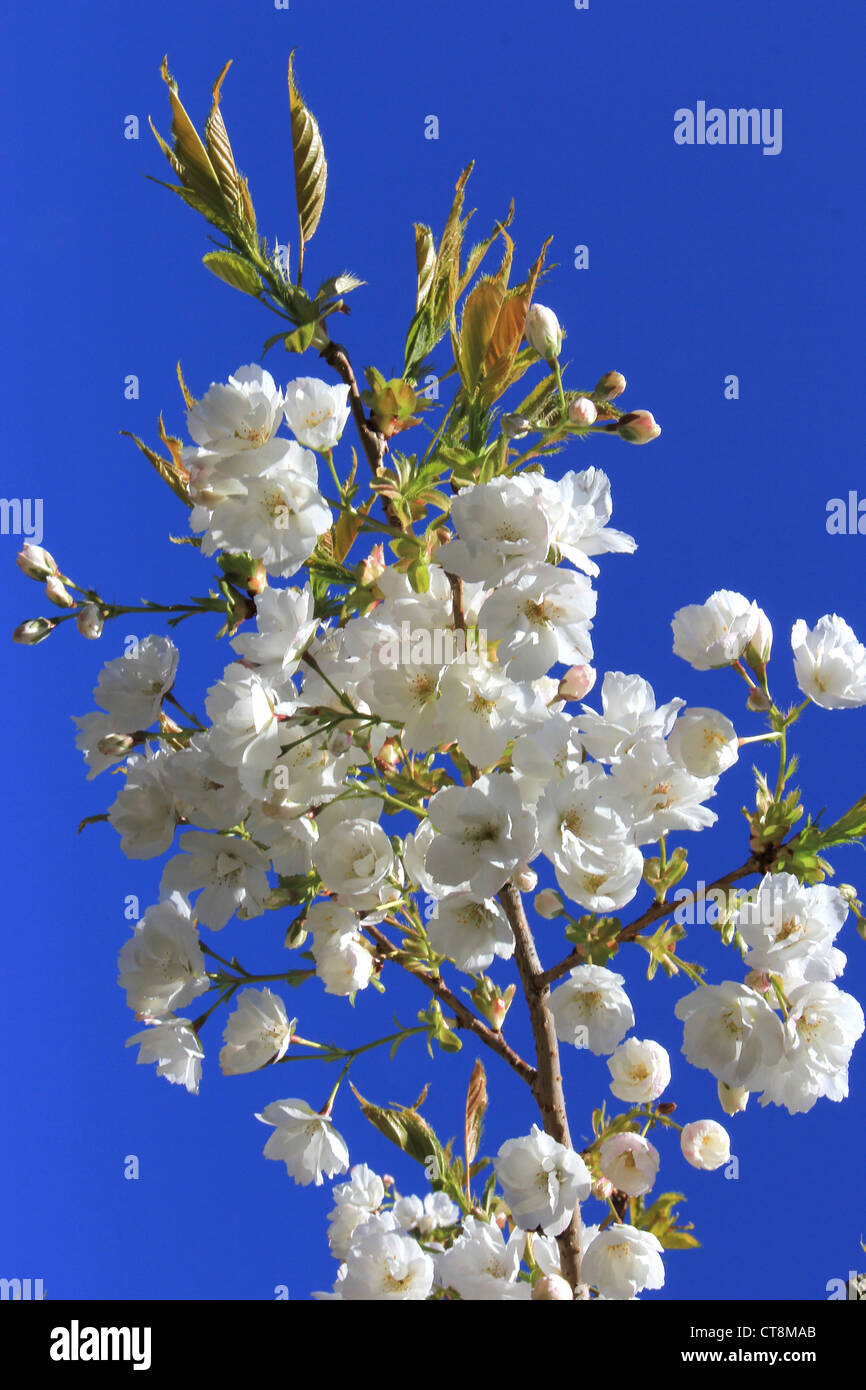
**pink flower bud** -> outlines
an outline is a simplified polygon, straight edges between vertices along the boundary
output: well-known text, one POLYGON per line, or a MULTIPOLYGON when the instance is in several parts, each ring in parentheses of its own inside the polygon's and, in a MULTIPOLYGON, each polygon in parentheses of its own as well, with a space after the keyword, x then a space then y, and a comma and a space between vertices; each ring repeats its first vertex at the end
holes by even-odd
POLYGON ((759 993, 764 994, 768 993, 771 987, 770 977, 767 973, 757 970, 752 970, 747 975, 744 982, 748 987, 759 993))
POLYGON ((641 410, 630 413, 622 416, 617 424, 616 431, 623 440, 634 444, 644 444, 659 437, 661 429, 650 412, 641 410))
POLYGON ((52 556, 41 547, 28 543, 24 544, 16 557, 16 563, 26 576, 41 581, 46 579, 58 573, 58 568, 52 556))
POLYGON ((373 547, 370 553, 361 563, 359 567, 359 581, 363 584, 371 584, 383 573, 385 566, 384 548, 382 542, 373 547))
POLYGON ((561 350, 563 333, 555 313, 550 309, 538 304, 532 304, 527 314, 525 326, 525 334, 531 348, 535 351, 547 362, 552 362, 558 358, 561 350))
POLYGON ((534 900, 534 908, 538 915, 547 921, 564 914, 563 900, 558 892, 549 888, 541 891, 534 900))
POLYGON ((93 603, 87 603, 82 607, 77 616, 76 621, 79 632, 89 640, 96 640, 102 635, 104 620, 102 613, 97 605, 93 603))
POLYGON ((597 409, 593 401, 588 397, 583 396, 572 400, 568 408, 568 414, 571 422, 580 426, 590 426, 596 422, 598 414, 597 409))
POLYGON ((559 683, 557 694, 557 699, 569 701, 582 699, 593 687, 596 681, 596 670, 590 666, 572 666, 562 677, 559 683))
POLYGON ((45 639, 55 627, 56 623, 51 620, 40 617, 26 621, 18 626, 14 631, 12 635, 13 642, 24 645, 34 645, 45 639))
POLYGON ((572 1288, 563 1276, 556 1274, 548 1274, 538 1279, 532 1288, 531 1300, 556 1301, 574 1301, 574 1294, 572 1288))
POLYGON ((592 1194, 599 1200, 605 1202, 610 1198, 614 1190, 613 1183, 608 1179, 604 1177, 600 1177, 593 1185, 592 1194))
POLYGON ((524 437, 532 428, 531 421, 520 414, 512 413, 504 415, 501 419, 501 429, 506 438, 518 440, 524 437))

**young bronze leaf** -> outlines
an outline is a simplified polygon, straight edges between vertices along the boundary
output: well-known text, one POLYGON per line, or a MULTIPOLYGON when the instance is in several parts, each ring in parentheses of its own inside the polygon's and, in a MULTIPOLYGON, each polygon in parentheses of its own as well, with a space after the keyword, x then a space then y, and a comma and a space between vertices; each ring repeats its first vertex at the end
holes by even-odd
POLYGON ((480 1141, 483 1120, 488 1102, 485 1070, 480 1059, 476 1059, 471 1076, 466 1098, 464 1135, 467 1176, 477 1155, 480 1141))
POLYGON ((428 295, 432 285, 436 257, 433 233, 429 227, 417 223, 414 224, 417 277, 416 312, 420 310, 428 295))
POLYGON ((504 297, 504 290, 500 280, 487 277, 480 281, 470 293, 464 305, 459 341, 455 346, 455 357, 459 365, 461 379, 467 392, 471 395, 478 383, 491 340, 494 334, 504 297))
POLYGON ((174 138, 174 156, 180 166, 178 172, 185 186, 191 188, 209 203, 222 203, 222 194, 218 178, 205 147, 178 96, 176 81, 169 72, 165 56, 161 68, 161 74, 168 88, 172 112, 172 134, 174 138))
POLYGON ((212 107, 205 126, 205 140, 210 161, 216 172, 222 192, 228 205, 239 215, 243 214, 240 180, 229 139, 220 109, 220 88, 232 61, 228 60, 212 88, 212 107))
POLYGON ((294 81, 292 52, 289 59, 288 80, 290 102, 292 142, 300 239, 299 258, 299 275, 302 260, 304 244, 310 240, 317 229, 324 203, 327 179, 327 167, 323 144, 316 119, 302 100, 294 81))
POLYGON ((132 439, 163 480, 170 486, 172 490, 188 507, 192 506, 188 486, 188 475, 177 466, 173 460, 164 459, 153 450, 148 447, 142 440, 130 432, 123 430, 121 434, 132 439))

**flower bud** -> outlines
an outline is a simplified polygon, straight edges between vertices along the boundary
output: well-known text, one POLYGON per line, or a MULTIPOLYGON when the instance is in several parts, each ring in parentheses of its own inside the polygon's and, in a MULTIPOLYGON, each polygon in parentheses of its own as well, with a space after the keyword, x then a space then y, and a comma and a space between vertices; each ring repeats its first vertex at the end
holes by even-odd
POLYGON ((74 607, 76 602, 57 575, 51 575, 46 582, 46 595, 50 601, 59 607, 64 608, 74 607))
POLYGON ((107 757, 120 758, 126 755, 135 746, 136 740, 132 734, 110 733, 99 740, 97 746, 98 752, 107 757))
POLYGON ((622 374, 616 371, 611 371, 603 375, 594 389, 593 395, 607 401, 615 399, 624 393, 626 389, 626 380, 622 374))
POLYGON ((545 920, 550 920, 564 914, 564 905, 560 894, 555 890, 547 888, 541 891, 534 900, 534 908, 538 915, 545 920))
POLYGON ((358 578, 360 583, 366 585, 373 583, 384 572, 385 566, 384 548, 382 543, 374 546, 370 553, 360 564, 358 568, 358 578))
POLYGON ((718 1081, 718 1093, 719 1101, 725 1113, 730 1116, 745 1110, 749 1099, 749 1091, 742 1087, 732 1087, 723 1082, 718 1081))
POLYGON ((35 645, 45 639, 56 626, 54 621, 41 617, 25 621, 16 628, 12 635, 13 642, 24 645, 35 645))
POLYGON ((773 636, 773 630, 769 619, 763 610, 758 609, 759 617, 757 626, 744 653, 745 662, 761 677, 764 672, 771 653, 773 636))
POLYGON ((538 879, 537 873, 527 865, 522 865, 516 870, 513 876, 513 882, 520 892, 532 892, 537 885, 538 879))
POLYGON ((594 402, 588 397, 582 396, 574 399, 569 403, 568 412, 569 419, 572 423, 581 426, 590 426, 597 420, 598 412, 594 402))
POLYGON ((396 768, 401 763, 401 755, 397 739, 389 736, 384 742, 375 759, 376 763, 384 770, 396 768))
POLYGON ((58 573, 58 567, 51 554, 41 547, 26 542, 16 556, 16 563, 26 576, 40 581, 45 580, 58 573))
POLYGON ((501 429, 506 438, 513 439, 522 439, 532 428, 530 420, 519 414, 513 413, 504 415, 501 420, 501 429))
POLYGON ((616 431, 623 440, 634 444, 644 444, 658 438, 662 430, 650 412, 641 410, 632 412, 621 417, 617 424, 616 431))
POLYGON ((555 361, 560 354, 563 334, 555 313, 547 307, 537 304, 532 304, 526 316, 525 333, 530 347, 549 363, 555 361))
POLYGON ((516 987, 512 982, 503 993, 487 976, 482 975, 470 993, 470 997, 481 1015, 485 1018, 494 1032, 500 1032, 516 992, 516 987))
POLYGON ((571 1287, 563 1276, 556 1274, 548 1274, 538 1279, 533 1286, 531 1300, 558 1301, 574 1301, 574 1294, 571 1287))
POLYGON ((592 1193, 595 1198, 603 1202, 607 1201, 612 1195, 615 1189, 613 1184, 607 1177, 601 1177, 593 1184, 592 1193))
POLYGON ((768 993, 771 987, 770 977, 767 973, 757 970, 751 970, 745 977, 744 984, 759 993, 764 994, 768 993))
POLYGON ((76 621, 80 634, 89 640, 97 640, 102 634, 104 623, 103 614, 98 606, 93 603, 86 603, 77 614, 76 621))
POLYGON ((569 701, 582 699, 594 686, 596 679, 596 671, 592 666, 572 666, 560 679, 556 699, 569 701))
POLYGON ((681 1132, 681 1147, 683 1155, 692 1166, 708 1171, 713 1171, 730 1161, 730 1139, 725 1129, 714 1120, 701 1120, 686 1125, 681 1132))
POLYGON ((772 702, 769 696, 762 690, 756 687, 749 692, 746 701, 746 707, 749 711, 754 712, 765 713, 769 711, 772 706, 772 702))

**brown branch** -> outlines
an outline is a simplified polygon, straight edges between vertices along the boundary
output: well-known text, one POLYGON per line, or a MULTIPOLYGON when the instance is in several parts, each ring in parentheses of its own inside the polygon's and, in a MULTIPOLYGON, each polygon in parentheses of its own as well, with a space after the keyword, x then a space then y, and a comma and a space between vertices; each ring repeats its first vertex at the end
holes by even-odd
MULTIPOLYGON (((388 447, 385 436, 373 428, 366 414, 352 366, 346 349, 343 345, 329 341, 319 354, 349 388, 349 403, 363 451, 368 461, 373 478, 379 479, 385 453, 388 447)), ((388 522, 403 531, 407 528, 389 498, 383 496, 382 503, 388 522)))
MULTIPOLYGON (((669 915, 679 907, 681 900, 656 902, 634 921, 621 929, 616 938, 618 944, 635 939, 642 930, 669 915)), ((745 864, 716 880, 704 889, 707 896, 717 889, 724 889, 741 879, 750 875, 765 872, 772 861, 772 856, 759 858, 753 855, 745 864)), ((576 948, 567 957, 543 973, 541 979, 544 984, 549 986, 568 973, 575 967, 585 963, 585 954, 581 954, 580 948, 576 948)))
MULTIPOLYGON (((512 928, 515 939, 515 957, 530 1016, 537 1057, 537 1074, 532 1090, 542 1116, 545 1131, 561 1144, 572 1147, 564 1097, 558 1044, 553 1016, 548 1006, 549 991, 526 916, 521 894, 510 880, 500 891, 498 897, 512 928)), ((569 1226, 558 1237, 562 1272, 579 1298, 583 1292, 580 1277, 580 1215, 577 1206, 569 1226)))
MULTIPOLYGON (((469 1031, 502 1059, 534 1090, 536 1079, 536 1071, 510 1047, 501 1033, 495 1031, 484 1023, 448 989, 440 977, 411 971, 412 976, 433 994, 455 1014, 458 1028, 469 1031)), ((398 950, 378 928, 364 921, 362 929, 374 939, 384 959, 392 959, 400 954, 398 950)))

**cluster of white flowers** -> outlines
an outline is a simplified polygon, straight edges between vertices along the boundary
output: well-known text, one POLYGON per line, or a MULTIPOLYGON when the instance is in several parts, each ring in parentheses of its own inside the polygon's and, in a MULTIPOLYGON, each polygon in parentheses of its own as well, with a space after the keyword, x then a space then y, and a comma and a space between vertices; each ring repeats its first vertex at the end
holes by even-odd
MULTIPOLYGON (((175 644, 154 635, 105 667, 94 692, 98 709, 76 721, 90 777, 123 760, 123 784, 107 814, 131 859, 170 855, 162 870, 160 902, 149 908, 120 953, 120 982, 144 1031, 129 1039, 166 1079, 197 1092, 203 1055, 199 1025, 177 1014, 225 977, 208 972, 197 923, 215 932, 289 901, 304 904, 293 945, 309 937, 313 972, 328 994, 351 997, 379 979, 378 926, 412 912, 415 947, 473 977, 514 955, 516 939, 501 890, 537 883, 532 863, 545 858, 565 900, 588 913, 618 913, 635 898, 645 875, 643 848, 671 834, 709 828, 718 780, 737 760, 741 740, 727 715, 674 698, 662 704, 642 676, 609 670, 600 684, 600 709, 576 703, 591 691, 598 555, 635 550, 634 539, 613 528, 609 479, 591 467, 556 480, 529 471, 459 488, 450 507, 452 533, 426 563, 423 585, 379 552, 358 569, 362 597, 335 621, 314 584, 266 588, 256 596, 255 630, 232 636, 235 656, 206 694, 207 723, 181 730, 162 710, 178 676, 175 644), (407 807, 394 773, 420 770, 424 792, 407 807), (381 818, 400 808, 415 812, 414 833, 397 837, 381 818), (427 902, 422 927, 414 897, 427 902)), ((847 1062, 865 1024, 860 1006, 834 984, 846 961, 833 943, 849 911, 840 891, 783 874, 768 875, 734 918, 749 974, 744 982, 700 987, 677 1004, 687 1060, 715 1075, 727 1114, 743 1108, 751 1091, 794 1112, 847 1094, 847 1062)), ((556 1241, 593 1185, 581 1156, 536 1127, 502 1145, 493 1167, 513 1224, 464 1213, 443 1193, 402 1197, 362 1164, 336 1190, 328 1239, 341 1267, 331 1298, 425 1299, 450 1289, 463 1298, 566 1297, 556 1241)), ((305 566, 334 518, 319 488, 317 453, 330 455, 347 423, 349 390, 304 377, 280 391, 268 371, 249 365, 209 391, 187 414, 193 444, 182 452, 202 552, 247 555, 272 577, 288 579, 305 566)), ((612 1095, 629 1106, 651 1106, 671 1082, 670 1058, 660 1043, 626 1036, 636 1023, 622 974, 582 963, 551 993, 550 1008, 559 1040, 607 1057, 612 1095)), ((771 653, 772 629, 762 609, 738 593, 721 591, 673 616, 674 651, 699 671, 745 663, 760 676, 771 653)), ((866 704, 866 651, 836 615, 792 629, 795 675, 803 694, 826 709, 866 704)), ((333 1096, 321 1110, 298 1098, 273 1101, 257 1118, 273 1128, 264 1151, 303 1186, 348 1172, 349 1150, 331 1120, 333 1096)), ((280 1063, 294 1042, 296 1022, 272 989, 238 988, 219 1059, 224 1074, 239 1074, 280 1063)), ((629 1299, 664 1282, 656 1237, 621 1222, 602 1232, 583 1232, 583 1277, 602 1298, 629 1299)), ((616 1131, 600 1146, 600 1191, 640 1199, 656 1182, 660 1155, 645 1136, 616 1131)), ((729 1136, 714 1120, 685 1126, 681 1151, 695 1168, 716 1169, 730 1158, 729 1136)), ((563 898, 546 887, 535 904, 545 919, 569 912, 563 898)), ((584 406, 571 414, 577 425, 593 424, 584 406)))

